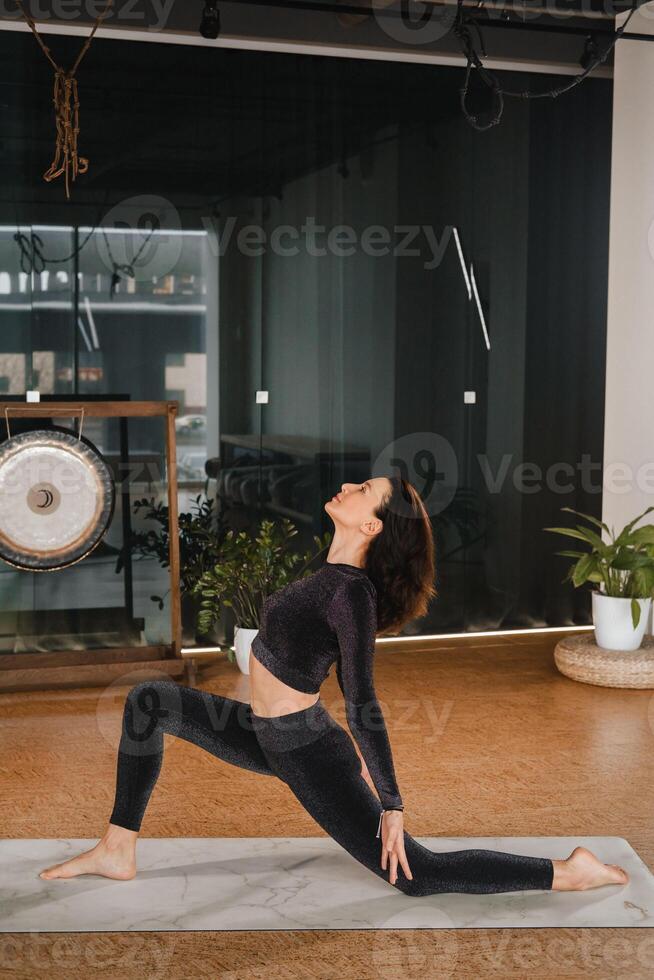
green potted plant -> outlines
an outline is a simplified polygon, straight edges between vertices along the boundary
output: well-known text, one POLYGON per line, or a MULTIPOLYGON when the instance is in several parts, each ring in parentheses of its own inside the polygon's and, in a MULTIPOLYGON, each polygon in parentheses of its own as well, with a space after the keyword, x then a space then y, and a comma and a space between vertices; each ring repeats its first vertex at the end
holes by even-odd
MULTIPOLYGON (((222 540, 227 532, 224 510, 216 514, 214 510, 215 500, 199 493, 188 512, 179 513, 178 519, 180 550, 180 594, 183 624, 187 632, 194 631, 190 639, 194 639, 200 599, 193 593, 193 587, 206 569, 213 566, 218 559, 222 540)), ((135 500, 133 504, 134 513, 142 520, 151 522, 153 526, 140 530, 133 530, 127 546, 137 558, 156 557, 163 568, 169 568, 169 507, 161 502, 155 503, 155 497, 135 500)), ((162 609, 169 589, 162 595, 150 595, 151 600, 162 609)), ((125 548, 117 557, 116 573, 120 572, 124 559, 125 548)))
POLYGON ((650 507, 624 527, 618 535, 602 521, 566 506, 560 509, 577 514, 600 530, 578 524, 575 528, 547 527, 543 530, 564 534, 590 544, 590 552, 567 550, 555 553, 562 556, 575 558, 563 581, 571 581, 576 588, 587 582, 592 583, 592 611, 597 645, 606 649, 621 650, 634 650, 640 648, 648 621, 654 588, 654 525, 648 524, 634 529, 635 524, 654 508, 650 507), (601 537, 604 530, 610 539, 607 543, 601 537))
POLYGON ((288 550, 288 541, 297 534, 297 529, 287 517, 278 523, 264 518, 255 537, 244 531, 228 531, 221 543, 215 564, 204 571, 193 587, 193 593, 201 596, 198 626, 199 633, 206 633, 221 616, 221 606, 232 607, 235 619, 235 651, 237 664, 244 674, 249 674, 249 654, 251 642, 258 631, 262 606, 266 597, 289 583, 313 573, 309 565, 330 546, 331 534, 327 531, 322 540, 317 536, 312 537, 318 549, 315 553, 307 552, 303 555, 288 550))

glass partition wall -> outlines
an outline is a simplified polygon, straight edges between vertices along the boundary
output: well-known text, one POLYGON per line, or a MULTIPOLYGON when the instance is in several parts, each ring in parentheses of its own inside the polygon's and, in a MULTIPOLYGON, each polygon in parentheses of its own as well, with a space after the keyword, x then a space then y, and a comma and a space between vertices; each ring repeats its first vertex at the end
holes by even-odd
MULTIPOLYGON (((65 199, 63 180, 42 181, 54 146, 49 67, 32 36, 0 32, 0 110, 5 141, 0 229, 0 392, 4 400, 36 387, 45 396, 178 400, 177 451, 180 512, 206 493, 228 526, 254 532, 263 518, 293 520, 298 551, 333 527, 323 506, 344 482, 402 473, 420 490, 433 524, 437 550, 437 597, 425 619, 407 626, 407 635, 590 623, 588 599, 562 583, 566 563, 553 555, 563 544, 542 528, 565 522, 562 505, 601 515, 600 481, 584 480, 584 467, 602 460, 611 83, 591 79, 554 103, 508 101, 500 126, 477 133, 460 114, 462 69, 95 39, 80 79, 80 150, 91 162, 65 199), (130 78, 129 100, 116 90, 130 78)), ((164 438, 153 420, 90 420, 84 431, 109 462, 128 455, 130 479, 102 545, 76 566, 44 576, 0 563, 1 650, 56 649, 58 622, 84 647, 167 641, 167 572, 156 553, 130 549, 129 588, 125 580, 125 541, 159 525, 138 501, 165 502, 164 438)), ((551 85, 553 76, 514 75, 512 87, 551 85)), ((79 40, 53 38, 62 61, 75 55, 79 40)), ((185 640, 194 642, 191 604, 185 604, 185 640)))

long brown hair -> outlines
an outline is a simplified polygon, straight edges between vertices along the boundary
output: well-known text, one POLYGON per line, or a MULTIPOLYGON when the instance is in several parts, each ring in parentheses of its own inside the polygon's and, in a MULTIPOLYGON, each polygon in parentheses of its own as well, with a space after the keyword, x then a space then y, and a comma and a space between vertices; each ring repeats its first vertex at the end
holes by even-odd
POLYGON ((366 553, 365 570, 377 590, 378 606, 378 621, 377 632, 397 635, 406 623, 427 614, 430 600, 438 594, 434 584, 435 574, 435 547, 431 522, 418 492, 408 481, 399 477, 389 477, 393 490, 375 511, 375 515, 383 522, 383 530, 373 538, 366 553))

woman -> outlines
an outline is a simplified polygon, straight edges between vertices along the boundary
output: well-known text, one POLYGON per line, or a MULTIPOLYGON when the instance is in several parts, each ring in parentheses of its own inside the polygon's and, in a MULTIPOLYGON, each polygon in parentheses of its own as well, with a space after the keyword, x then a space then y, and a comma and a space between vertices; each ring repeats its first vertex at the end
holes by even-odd
POLYGON ((282 588, 265 600, 260 628, 250 650, 250 704, 179 685, 171 680, 144 681, 131 689, 126 699, 118 758, 114 807, 104 836, 93 849, 41 872, 40 878, 68 878, 88 872, 126 880, 136 875, 135 846, 143 815, 162 766, 164 733, 174 734, 202 747, 219 758, 252 771, 282 779, 320 826, 362 864, 408 895, 422 896, 442 892, 490 893, 530 889, 583 890, 606 884, 626 884, 628 876, 620 866, 602 864, 590 851, 578 846, 563 860, 477 849, 438 853, 422 846, 404 830, 402 799, 397 784, 388 736, 372 682, 376 633, 398 633, 403 624, 426 613, 434 588, 434 547, 430 522, 418 493, 405 479, 378 477, 359 484, 347 483, 325 506, 336 528, 327 560, 319 570, 282 588), (363 757, 363 769, 351 736, 327 713, 318 690, 333 662, 345 700, 347 723, 363 757), (377 796, 365 779, 371 777, 377 796))

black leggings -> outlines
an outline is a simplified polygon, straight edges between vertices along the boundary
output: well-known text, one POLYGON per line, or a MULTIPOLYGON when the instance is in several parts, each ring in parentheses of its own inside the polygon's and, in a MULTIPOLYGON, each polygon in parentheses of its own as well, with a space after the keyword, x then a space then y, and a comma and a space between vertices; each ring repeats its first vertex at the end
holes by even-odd
MULTIPOLYGON (((143 681, 130 689, 124 706, 123 727, 118 751, 116 793, 110 823, 139 832, 142 819, 163 762, 163 733, 173 734, 199 746, 224 761, 260 774, 277 776, 286 784, 316 822, 356 859, 388 883, 389 870, 380 867, 382 837, 376 837, 382 805, 361 774, 361 762, 348 732, 330 716, 320 699, 306 709, 271 718, 255 715, 248 703, 180 685, 172 680, 143 681)), ((489 893, 552 888, 553 868, 552 859, 481 849, 435 852, 422 845, 404 831, 404 847, 413 878, 408 880, 398 862, 396 887, 407 895, 422 896, 446 892, 489 893)))

